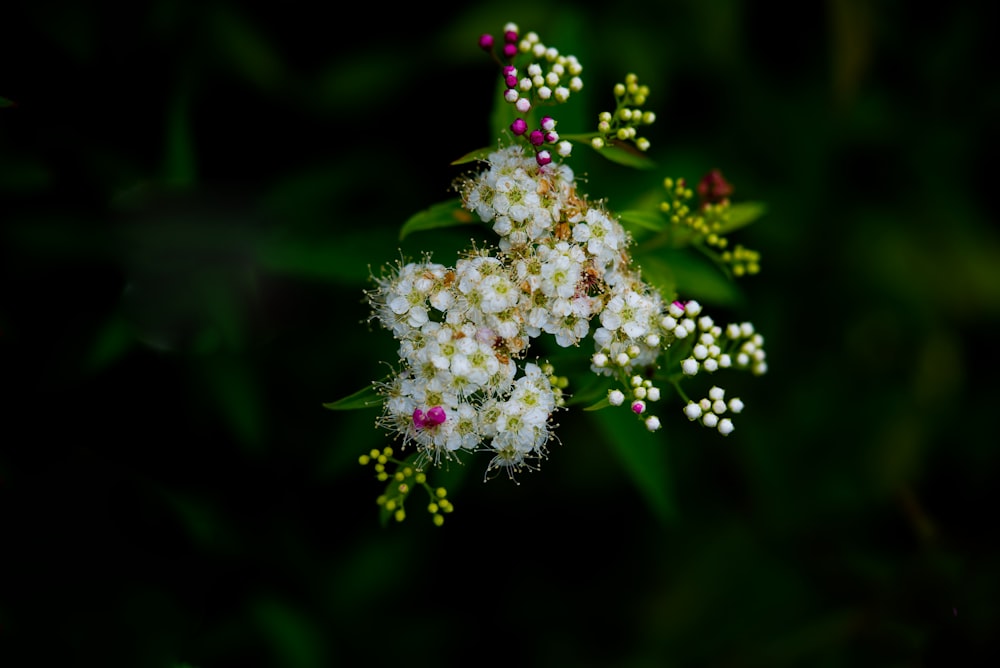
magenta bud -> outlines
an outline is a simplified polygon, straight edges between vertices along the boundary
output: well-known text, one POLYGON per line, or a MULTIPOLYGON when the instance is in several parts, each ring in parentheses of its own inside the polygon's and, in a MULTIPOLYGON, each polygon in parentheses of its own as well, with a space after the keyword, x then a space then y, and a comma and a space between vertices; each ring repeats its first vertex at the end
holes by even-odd
POLYGON ((514 134, 518 136, 523 135, 527 128, 527 124, 523 118, 517 118, 511 125, 511 130, 514 134))
POLYGON ((427 417, 421 409, 418 408, 413 411, 413 420, 414 426, 418 428, 424 428, 427 424, 427 417))
POLYGON ((487 51, 491 49, 494 43, 494 39, 492 35, 488 34, 483 34, 479 39, 479 45, 482 49, 487 51))
POLYGON ((633 412, 638 415, 642 414, 645 410, 646 406, 642 401, 636 401, 630 406, 633 412))
POLYGON ((445 410, 440 406, 436 406, 429 409, 427 413, 427 422, 428 426, 435 426, 445 422, 447 416, 445 410))
POLYGON ((504 45, 503 52, 505 57, 509 58, 513 58, 517 53, 517 48, 516 44, 509 43, 504 45))
POLYGON ((550 152, 546 150, 541 150, 536 155, 536 161, 540 166, 544 166, 552 162, 552 158, 550 152))
POLYGON ((544 143, 544 137, 541 131, 537 130, 533 130, 529 136, 529 140, 533 145, 538 146, 544 143))
POLYGON ((518 83, 517 77, 512 75, 508 75, 505 79, 505 83, 508 88, 513 88, 517 87, 518 83))
POLYGON ((547 132, 544 136, 545 142, 552 143, 558 139, 558 135, 552 132, 547 132))
POLYGON ((504 38, 507 43, 516 43, 518 40, 518 33, 515 31, 506 31, 504 34, 504 38))

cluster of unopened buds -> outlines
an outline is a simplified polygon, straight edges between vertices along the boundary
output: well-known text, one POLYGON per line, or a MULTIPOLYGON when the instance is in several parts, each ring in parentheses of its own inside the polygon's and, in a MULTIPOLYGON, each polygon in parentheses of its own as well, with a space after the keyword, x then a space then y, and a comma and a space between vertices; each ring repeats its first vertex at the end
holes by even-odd
POLYGON ((629 407, 634 414, 642 418, 647 429, 652 432, 658 430, 661 426, 659 418, 654 415, 647 415, 648 402, 657 402, 660 398, 660 388, 654 385, 652 380, 636 375, 631 378, 629 392, 632 397, 627 397, 624 391, 617 388, 608 391, 608 403, 612 406, 621 406, 629 398, 629 407))
POLYGON ((592 138, 591 143, 594 148, 601 149, 610 141, 632 141, 640 151, 647 151, 650 145, 649 139, 638 135, 638 128, 652 124, 656 118, 654 112, 641 110, 649 94, 648 86, 639 84, 637 75, 633 73, 626 74, 624 83, 617 83, 614 88, 616 107, 615 111, 602 111, 598 116, 598 136, 592 138))
MULTIPOLYGON (((543 44, 535 33, 520 34, 515 24, 507 24, 501 41, 484 34, 479 43, 499 64, 504 103, 513 105, 518 114, 498 147, 477 153, 481 168, 454 181, 461 208, 492 228, 497 243, 465 250, 452 265, 438 262, 429 256, 385 267, 366 294, 372 319, 395 336, 400 361, 388 377, 374 384, 383 410, 376 423, 416 452, 406 460, 394 460, 391 448, 361 456, 361 464, 374 463, 378 479, 389 485, 378 501, 386 516, 404 519, 403 503, 414 486, 426 486, 435 523, 451 510, 443 489, 432 489, 426 481, 425 467, 458 460, 465 453, 487 452, 491 457, 484 476, 535 469, 555 437, 554 415, 567 407, 567 381, 547 362, 529 355, 532 341, 547 335, 561 348, 575 348, 591 340, 590 371, 612 387, 597 406, 625 407, 652 433, 663 426, 651 408, 672 388, 687 401, 679 382, 703 370, 744 369, 759 375, 767 371, 762 338, 749 322, 718 326, 696 300, 670 300, 645 279, 631 254, 634 238, 603 203, 581 195, 573 170, 545 147, 553 147, 562 159, 570 155, 572 142, 559 138, 552 115, 541 116, 536 126, 529 120, 536 105, 561 102, 583 87, 580 62, 543 44)), ((632 141, 642 150, 649 144, 636 136, 635 127, 653 122, 653 113, 639 110, 649 91, 631 75, 615 89, 618 109, 599 118, 598 131, 581 140, 600 150, 604 140, 632 141)), ((724 391, 714 386, 706 398, 683 407, 686 416, 727 435, 733 431, 731 417, 744 408, 739 398, 723 402, 724 391)), ((691 197, 681 182, 678 198, 691 197)), ((685 209, 677 221, 691 218, 685 209)))
POLYGON ((701 246, 705 253, 716 258, 718 263, 729 268, 735 277, 757 274, 760 269, 760 253, 738 244, 730 248, 726 232, 733 227, 730 198, 734 188, 716 168, 707 173, 698 184, 697 189, 700 205, 694 207, 691 202, 694 192, 683 179, 664 178, 663 184, 670 198, 660 203, 660 211, 669 216, 672 224, 689 232, 692 236, 691 243, 701 246))
POLYGON ((709 390, 708 396, 697 402, 689 401, 683 410, 690 421, 699 420, 705 427, 718 429, 721 434, 728 435, 735 429, 732 420, 727 417, 722 417, 727 411, 733 414, 742 412, 744 405, 741 399, 735 397, 725 402, 725 391, 716 385, 709 390))
POLYGON ((386 492, 377 498, 377 502, 385 514, 400 522, 406 518, 405 502, 415 487, 423 487, 429 498, 427 510, 432 516, 433 523, 440 527, 444 522, 444 514, 453 512, 453 506, 447 498, 447 490, 443 487, 432 488, 427 481, 426 473, 393 457, 393 449, 387 446, 380 451, 376 449, 360 456, 358 461, 363 466, 372 465, 376 473, 376 479, 383 482, 389 482, 386 492), (396 470, 390 474, 387 468, 390 464, 396 466, 396 470))
POLYGON ((524 117, 538 104, 566 103, 572 93, 582 90, 582 67, 575 56, 560 54, 557 48, 544 45, 534 31, 521 36, 517 24, 509 23, 503 29, 502 47, 490 34, 481 35, 479 42, 480 47, 489 52, 500 65, 504 87, 503 97, 520 115, 509 126, 514 136, 526 138, 534 149, 538 165, 543 166, 553 162, 552 152, 546 146, 554 146, 559 156, 566 157, 571 154, 572 144, 568 141, 561 141, 555 128, 556 122, 552 116, 544 116, 537 127, 532 128, 524 117), (535 59, 521 68, 514 64, 514 59, 521 55, 535 59))

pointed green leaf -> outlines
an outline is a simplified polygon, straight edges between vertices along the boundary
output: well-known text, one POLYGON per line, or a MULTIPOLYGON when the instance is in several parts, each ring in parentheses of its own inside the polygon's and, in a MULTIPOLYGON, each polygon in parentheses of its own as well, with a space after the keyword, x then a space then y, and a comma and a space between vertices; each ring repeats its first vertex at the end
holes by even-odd
POLYGON ((608 407, 611 405, 607 397, 606 397, 588 406, 583 409, 585 411, 595 411, 603 409, 608 407))
POLYGON ((593 413, 591 418, 605 436, 626 472, 631 476, 633 482, 644 497, 653 513, 664 523, 668 523, 678 515, 674 504, 672 484, 666 454, 667 445, 662 432, 648 433, 631 412, 626 410, 611 410, 593 413))
POLYGON ((766 213, 766 204, 759 202, 745 202, 737 204, 732 204, 729 208, 726 221, 722 224, 718 232, 720 234, 727 234, 735 230, 750 224, 755 221, 766 213))
POLYGON ((677 282, 670 265, 655 258, 644 258, 639 264, 643 280, 657 289, 664 300, 671 303, 677 296, 677 282))
POLYGON ((623 143, 616 142, 607 144, 602 149, 595 149, 602 156, 611 161, 622 165, 639 169, 651 169, 655 167, 655 163, 637 150, 628 145, 623 143))
POLYGON ((474 216, 467 210, 463 206, 460 198, 455 198, 434 205, 412 216, 405 222, 400 231, 399 237, 400 241, 413 232, 431 229, 456 226, 475 222, 474 216))
POLYGON ((634 210, 626 210, 619 214, 620 221, 627 226, 633 226, 657 232, 665 230, 671 224, 662 215, 654 211, 634 210))
POLYGON ((608 140, 601 149, 593 149, 592 139, 600 135, 596 133, 586 133, 584 134, 572 134, 560 135, 560 138, 579 144, 583 144, 588 146, 608 160, 622 165, 639 169, 652 169, 656 164, 644 154, 631 144, 614 139, 608 140))
POLYGON ((506 101, 504 97, 506 87, 503 76, 496 76, 496 93, 494 96, 494 104, 490 116, 490 122, 489 124, 491 140, 510 136, 510 127, 514 120, 520 115, 515 106, 506 101))
POLYGON ((606 397, 611 384, 611 379, 607 377, 590 374, 587 382, 577 391, 572 392, 566 400, 564 405, 568 406, 581 405, 590 405, 600 401, 602 397, 606 397))
POLYGON ((593 138, 600 136, 599 133, 593 132, 589 133, 578 133, 564 134, 560 133, 560 139, 571 141, 576 144, 592 146, 591 142, 593 138))
POLYGON ((383 399, 372 384, 362 389, 338 400, 331 402, 323 403, 323 407, 332 410, 353 410, 382 406, 383 399))
POLYGON ((457 159, 452 161, 451 165, 460 165, 485 160, 491 152, 496 151, 496 148, 489 147, 485 147, 470 152, 457 159))
POLYGON ((668 292, 675 292, 685 299, 694 298, 709 303, 725 306, 735 305, 742 301, 743 295, 738 285, 717 266, 701 255, 682 249, 658 249, 656 253, 652 253, 636 256, 636 262, 641 268, 643 277, 660 289, 662 295, 667 299, 673 298, 668 292))

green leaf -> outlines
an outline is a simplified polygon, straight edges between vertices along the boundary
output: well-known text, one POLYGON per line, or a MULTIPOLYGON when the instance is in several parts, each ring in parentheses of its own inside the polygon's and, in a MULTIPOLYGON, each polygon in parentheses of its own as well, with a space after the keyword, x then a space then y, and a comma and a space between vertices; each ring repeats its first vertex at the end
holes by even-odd
POLYGON ((766 213, 766 204, 759 202, 744 202, 742 203, 730 205, 727 214, 727 218, 718 231, 719 234, 726 234, 750 224, 755 221, 766 213))
POLYGON ((607 397, 605 397, 593 404, 584 408, 583 410, 588 412, 593 411, 597 411, 611 406, 611 405, 607 397))
POLYGON ((362 389, 338 400, 331 402, 323 403, 323 407, 332 410, 352 410, 377 407, 382 405, 383 399, 372 384, 362 389))
POLYGON ((489 154, 497 150, 495 147, 485 147, 470 152, 457 159, 452 161, 451 165, 460 165, 485 160, 489 154))
POLYGON ((600 136, 599 133, 594 132, 590 133, 578 133, 564 134, 560 133, 560 139, 567 140, 577 144, 592 146, 591 141, 594 138, 600 136))
POLYGON ((637 227, 657 232, 663 231, 669 227, 670 223, 660 214, 654 211, 634 210, 627 210, 619 213, 619 219, 623 224, 637 227))
POLYGON ((561 138, 572 142, 589 146, 599 154, 610 161, 626 166, 639 169, 651 169, 656 166, 653 161, 632 145, 615 139, 607 140, 604 146, 599 149, 594 149, 591 140, 597 134, 591 133, 589 134, 577 134, 561 135, 561 138))
POLYGON ((650 433, 642 426, 631 412, 626 410, 613 410, 593 413, 591 417, 608 441, 623 467, 647 502, 654 515, 665 524, 676 518, 677 512, 673 499, 673 488, 666 455, 666 445, 662 432, 650 433))
POLYGON ((661 248, 655 252, 636 256, 636 262, 641 268, 643 277, 659 288, 665 299, 673 298, 668 292, 668 288, 685 299, 694 298, 705 302, 723 306, 732 306, 741 302, 744 296, 736 283, 717 266, 702 256, 687 250, 661 248))
POLYGON ((677 290, 676 279, 673 272, 668 264, 658 260, 655 258, 649 258, 639 263, 643 280, 657 289, 665 301, 671 302, 677 297, 677 290))
POLYGON ((650 159, 630 145, 612 140, 600 149, 594 149, 602 156, 611 161, 622 165, 639 169, 651 169, 655 167, 655 163, 650 159))
POLYGON ((467 210, 463 206, 460 198, 454 198, 434 205, 410 217, 403 225, 400 231, 399 237, 400 241, 413 232, 431 229, 456 226, 475 222, 473 215, 467 210))
MULTIPOLYGON (((588 405, 594 404, 607 396, 607 393, 612 381, 609 377, 601 376, 597 376, 588 372, 588 381, 577 391, 572 392, 566 400, 564 405, 569 406, 585 404, 588 405)), ((588 407, 583 410, 590 410, 588 407)))
POLYGON ((491 141, 501 137, 510 136, 510 127, 512 123, 519 114, 514 105, 507 102, 504 98, 504 93, 506 86, 502 77, 498 76, 496 79, 496 92, 494 96, 494 105, 490 115, 490 135, 491 141))

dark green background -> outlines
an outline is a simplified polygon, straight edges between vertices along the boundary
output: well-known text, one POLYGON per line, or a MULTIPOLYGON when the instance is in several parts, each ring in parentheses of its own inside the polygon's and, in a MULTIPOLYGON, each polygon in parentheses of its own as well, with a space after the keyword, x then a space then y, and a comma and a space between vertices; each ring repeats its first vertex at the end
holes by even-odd
MULTIPOLYGON (((331 21, 324 6, 163 1, 146 3, 15 2, 0 17, 0 96, 17 104, 0 109, 0 375, 5 389, 0 446, 0 666, 197 666, 479 665, 491 660, 530 666, 970 666, 994 652, 1000 594, 992 484, 997 468, 995 330, 1000 318, 1000 245, 994 221, 998 91, 993 64, 996 12, 970 3, 919 10, 912 3, 845 0, 780 6, 731 0, 592 6, 491 3, 474 8, 359 6, 331 21), (770 213, 737 239, 763 253, 763 274, 740 283, 746 300, 717 306, 719 317, 751 318, 766 338, 770 373, 728 383, 748 405, 728 440, 685 421, 678 406, 662 410, 665 428, 654 436, 571 412, 561 415, 560 443, 538 473, 481 484, 481 459, 450 490, 457 511, 437 530, 415 503, 405 524, 380 528, 374 499, 380 487, 356 462, 358 454, 385 442, 370 412, 334 413, 320 407, 381 375, 395 354, 390 336, 363 324, 367 270, 397 258, 396 230, 410 214, 452 195, 453 158, 488 143, 494 72, 475 40, 512 19, 583 62, 588 89, 566 117, 586 120, 611 103, 606 91, 629 70, 652 88, 654 177, 574 156, 588 193, 624 209, 663 175, 695 177, 718 166, 736 186, 736 199, 767 202, 770 213), (605 429, 633 430, 636 448, 659 448, 668 506, 652 509, 608 443, 605 429)), ((468 236, 450 232, 413 235, 402 250, 457 249, 468 236)))

